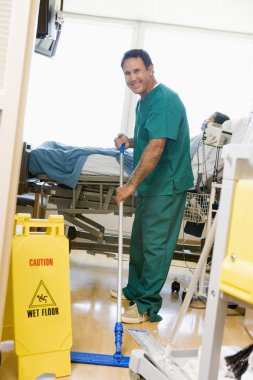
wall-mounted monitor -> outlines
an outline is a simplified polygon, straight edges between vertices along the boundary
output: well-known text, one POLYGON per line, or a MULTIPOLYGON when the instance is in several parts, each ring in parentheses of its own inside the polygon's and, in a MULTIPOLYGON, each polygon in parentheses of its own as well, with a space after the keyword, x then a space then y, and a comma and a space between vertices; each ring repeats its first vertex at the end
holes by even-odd
POLYGON ((40 4, 38 18, 35 47, 35 52, 52 58, 55 54, 58 43, 60 36, 63 23, 63 0, 40 0, 40 4))

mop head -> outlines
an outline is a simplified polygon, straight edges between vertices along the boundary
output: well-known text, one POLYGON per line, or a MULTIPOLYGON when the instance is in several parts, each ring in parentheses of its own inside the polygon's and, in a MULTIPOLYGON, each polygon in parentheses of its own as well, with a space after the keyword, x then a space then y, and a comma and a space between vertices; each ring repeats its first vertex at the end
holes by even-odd
MULTIPOLYGON (((234 355, 226 356, 225 359, 229 371, 231 371, 236 379, 240 380, 242 379, 244 374, 246 375, 246 370, 248 373, 251 371, 253 372, 253 344, 252 344, 239 351, 235 354, 234 355)), ((251 375, 252 379, 253 377, 253 373, 251 375)), ((245 375, 244 378, 246 379, 245 375)))
POLYGON ((128 331, 133 338, 134 338, 144 351, 146 358, 164 374, 168 377, 169 380, 191 380, 186 371, 180 367, 171 355, 171 349, 170 345, 165 348, 161 346, 159 342, 150 334, 147 331, 143 330, 128 329, 128 331))
MULTIPOLYGON (((235 346, 222 346, 221 348, 219 368, 218 369, 217 380, 227 380, 231 379, 244 380, 253 380, 253 351, 248 355, 249 352, 248 347, 246 349, 240 350, 240 348, 235 346), (247 358, 248 364, 246 371, 242 375, 242 371, 246 367, 243 365, 243 361, 242 356, 247 358), (235 370, 236 374, 232 371, 235 370), (230 363, 232 364, 228 364, 227 361, 230 363)), ((199 365, 201 353, 201 347, 198 352, 198 356, 189 360, 183 367, 188 374, 192 380, 197 380, 198 376, 199 365)))
POLYGON ((163 373, 167 376, 169 380, 191 380, 186 371, 178 365, 174 359, 164 350, 163 354, 157 355, 156 355, 150 352, 149 353, 145 353, 148 359, 163 373))
POLYGON ((128 368, 129 367, 129 363, 130 357, 125 356, 121 355, 112 355, 100 354, 81 352, 71 352, 71 363, 90 364, 95 365, 112 366, 128 368))

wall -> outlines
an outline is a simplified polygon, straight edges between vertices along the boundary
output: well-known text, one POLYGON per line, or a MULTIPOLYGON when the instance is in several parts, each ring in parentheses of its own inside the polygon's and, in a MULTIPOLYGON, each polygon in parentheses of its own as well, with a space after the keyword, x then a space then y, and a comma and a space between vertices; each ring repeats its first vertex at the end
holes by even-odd
POLYGON ((209 29, 247 33, 253 33, 253 25, 252 21, 253 7, 253 2, 250 0, 155 0, 95 0, 64 0, 64 11, 68 12, 109 17, 113 17, 126 19, 164 23, 169 24, 191 26, 209 29))
POLYGON ((0 13, 1 38, 6 44, 0 44, 0 60, 1 64, 0 87, 0 176, 1 180, 0 195, 0 208, 1 212, 0 219, 0 335, 1 337, 6 292, 10 258, 11 242, 15 210, 23 140, 22 136, 24 113, 30 67, 30 61, 34 40, 35 23, 37 19, 38 1, 30 0, 5 0, 1 2, 0 13))

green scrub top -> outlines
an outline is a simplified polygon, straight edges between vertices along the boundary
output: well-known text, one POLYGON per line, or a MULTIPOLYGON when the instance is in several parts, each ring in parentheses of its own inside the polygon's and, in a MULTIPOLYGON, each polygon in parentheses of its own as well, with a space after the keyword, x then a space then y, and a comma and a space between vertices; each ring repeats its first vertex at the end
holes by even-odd
POLYGON ((190 147, 189 128, 185 108, 181 100, 177 94, 163 84, 160 84, 147 94, 143 100, 139 100, 136 107, 136 119, 134 135, 134 168, 136 167, 140 159, 145 148, 148 144, 150 139, 167 138, 165 148, 158 164, 154 169, 139 185, 137 189, 143 195, 151 196, 158 195, 171 195, 185 191, 193 187, 193 177, 190 156, 190 147))

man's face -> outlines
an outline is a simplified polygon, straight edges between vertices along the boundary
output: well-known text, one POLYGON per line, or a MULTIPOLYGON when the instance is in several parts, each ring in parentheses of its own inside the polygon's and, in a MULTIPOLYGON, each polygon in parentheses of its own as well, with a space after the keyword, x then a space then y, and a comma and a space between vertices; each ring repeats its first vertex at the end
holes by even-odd
POLYGON ((123 68, 125 79, 127 85, 135 94, 139 94, 143 99, 146 94, 152 90, 154 86, 153 71, 153 65, 150 65, 148 69, 146 68, 142 59, 138 57, 139 58, 129 58, 124 61, 123 68))

